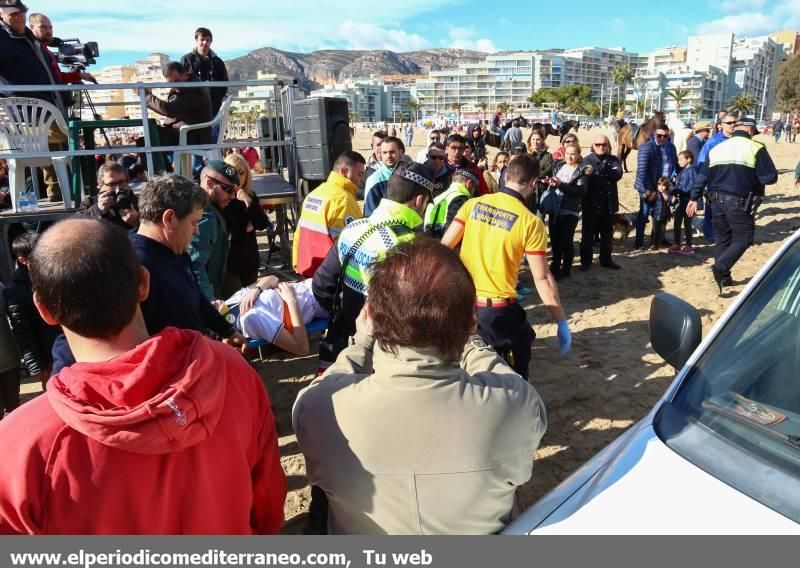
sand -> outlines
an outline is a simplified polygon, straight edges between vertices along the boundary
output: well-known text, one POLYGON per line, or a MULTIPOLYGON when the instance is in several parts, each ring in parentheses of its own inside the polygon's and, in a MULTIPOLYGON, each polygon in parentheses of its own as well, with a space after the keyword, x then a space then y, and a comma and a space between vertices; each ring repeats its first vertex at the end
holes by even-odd
MULTIPOLYGON (((759 137, 766 145, 781 174, 778 184, 767 188, 767 198, 759 213, 756 241, 733 270, 735 284, 724 297, 719 297, 710 270, 713 247, 697 237, 695 256, 670 255, 665 251, 633 252, 633 233, 626 243, 614 242, 615 261, 623 267, 619 272, 603 269, 595 264, 589 273, 574 271, 572 278, 559 283, 561 299, 568 316, 575 341, 569 357, 559 358, 555 327, 535 293, 523 302, 538 339, 534 342, 531 381, 546 403, 549 427, 535 456, 533 477, 519 492, 521 507, 528 507, 647 413, 673 380, 676 372, 662 361, 649 346, 648 317, 651 298, 660 291, 673 293, 700 309, 706 334, 737 294, 787 237, 799 228, 800 195, 794 185, 793 169, 800 158, 800 145, 775 144, 769 137, 759 137)), ((277 422, 282 461, 288 484, 285 533, 299 532, 310 500, 303 459, 291 427, 291 408, 299 390, 310 382, 317 367, 316 356, 296 358, 279 354, 256 366, 269 391, 277 422)), ((618 185, 621 203, 633 212, 639 203, 633 187, 634 173, 628 173, 618 185)), ((369 154, 370 132, 363 129, 356 134, 354 149, 369 154)), ((425 131, 417 128, 410 154, 415 156, 427 139, 425 131)), ((592 138, 599 130, 578 133, 584 152, 588 152, 592 138)), ((636 152, 627 158, 629 167, 635 172, 636 152)), ((39 390, 36 384, 25 385, 27 392, 39 390)), ((530 286, 530 275, 525 271, 521 278, 530 286)), ((552 151, 557 145, 556 138, 548 139, 552 151)))

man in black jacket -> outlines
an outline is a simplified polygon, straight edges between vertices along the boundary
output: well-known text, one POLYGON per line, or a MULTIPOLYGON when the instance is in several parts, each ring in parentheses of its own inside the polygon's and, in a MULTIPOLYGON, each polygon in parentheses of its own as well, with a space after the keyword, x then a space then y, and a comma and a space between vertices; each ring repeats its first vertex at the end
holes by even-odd
POLYGON ((14 335, 23 357, 24 364, 30 376, 41 380, 43 385, 50 373, 51 361, 50 352, 54 342, 60 331, 59 326, 50 326, 42 318, 33 303, 33 290, 27 264, 36 240, 36 233, 24 233, 15 239, 12 245, 12 253, 17 260, 17 265, 11 285, 3 290, 3 298, 14 335))
POLYGON ((600 265, 614 270, 621 268, 611 258, 612 251, 613 219, 619 208, 619 203, 617 183, 622 177, 623 171, 619 160, 610 153, 611 149, 609 139, 604 135, 598 135, 592 145, 592 152, 581 162, 581 167, 591 166, 593 170, 583 204, 583 213, 582 236, 580 246, 581 270, 585 271, 590 268, 593 258, 593 236, 599 231, 601 237, 600 254, 600 265))
MULTIPOLYGON (((166 101, 155 96, 149 88, 144 88, 148 108, 169 118, 159 129, 159 136, 162 145, 177 145, 179 141, 179 130, 181 126, 207 122, 212 119, 211 101, 208 89, 204 87, 181 88, 172 88, 166 101)), ((192 76, 187 72, 181 63, 175 62, 169 62, 163 66, 162 73, 167 82, 173 83, 180 82, 189 82, 193 80, 192 76)), ((211 136, 210 127, 190 131, 187 140, 188 144, 206 144, 211 142, 211 136)))
MULTIPOLYGON (((228 81, 228 76, 225 64, 210 48, 213 38, 211 31, 201 26, 195 32, 195 50, 182 56, 181 63, 186 71, 195 81, 228 81)), ((210 88, 212 117, 216 115, 228 90, 226 86, 210 88)))
POLYGON ((85 216, 103 219, 126 230, 138 228, 138 211, 136 195, 129 189, 127 172, 119 162, 106 162, 100 166, 97 173, 98 185, 98 195, 95 202, 82 212, 85 216))

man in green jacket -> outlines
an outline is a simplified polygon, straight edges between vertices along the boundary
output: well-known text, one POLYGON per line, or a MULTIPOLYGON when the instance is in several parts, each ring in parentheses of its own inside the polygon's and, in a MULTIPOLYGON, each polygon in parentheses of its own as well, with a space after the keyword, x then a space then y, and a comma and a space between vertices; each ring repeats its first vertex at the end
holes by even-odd
POLYGON ((240 181, 236 168, 221 160, 210 160, 200 173, 200 186, 209 196, 209 203, 205 209, 190 247, 192 270, 199 287, 208 300, 214 300, 222 297, 221 291, 224 278, 226 260, 228 249, 228 233, 222 211, 234 197, 240 181))

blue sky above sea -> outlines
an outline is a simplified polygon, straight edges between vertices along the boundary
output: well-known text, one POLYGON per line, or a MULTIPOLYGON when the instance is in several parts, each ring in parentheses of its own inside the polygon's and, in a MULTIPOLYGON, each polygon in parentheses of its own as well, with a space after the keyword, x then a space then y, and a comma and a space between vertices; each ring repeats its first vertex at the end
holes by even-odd
POLYGON ((210 28, 214 34, 213 49, 226 60, 266 45, 288 51, 306 52, 321 49, 388 49, 399 52, 438 47, 454 47, 490 52, 501 50, 526 50, 591 46, 624 47, 630 51, 646 52, 659 47, 685 43, 690 35, 729 32, 742 36, 764 35, 782 29, 800 29, 800 0, 675 0, 664 2, 574 0, 567 2, 508 0, 501 2, 450 0, 338 0, 301 2, 243 0, 229 4, 206 0, 142 0, 123 2, 112 0, 28 0, 29 10, 47 14, 53 22, 56 36, 99 42, 101 53, 96 68, 130 63, 156 50, 177 58, 193 48, 193 30, 200 25, 210 28))

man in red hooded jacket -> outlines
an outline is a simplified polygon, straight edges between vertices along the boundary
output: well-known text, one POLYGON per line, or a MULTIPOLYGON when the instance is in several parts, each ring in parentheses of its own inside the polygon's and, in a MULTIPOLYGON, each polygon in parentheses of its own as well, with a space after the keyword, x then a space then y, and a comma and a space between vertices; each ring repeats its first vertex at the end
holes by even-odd
POLYGON ((34 301, 45 322, 61 324, 77 362, 49 380, 46 394, 19 408, 0 423, 0 437, 6 450, 0 468, 0 533, 45 534, 232 534, 275 533, 281 527, 286 490, 270 403, 260 378, 233 348, 206 338, 198 332, 169 327, 149 338, 139 305, 149 294, 149 273, 140 266, 127 235, 104 221, 76 218, 55 225, 39 239, 31 260, 34 301))

